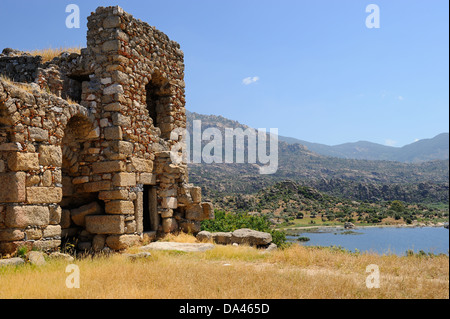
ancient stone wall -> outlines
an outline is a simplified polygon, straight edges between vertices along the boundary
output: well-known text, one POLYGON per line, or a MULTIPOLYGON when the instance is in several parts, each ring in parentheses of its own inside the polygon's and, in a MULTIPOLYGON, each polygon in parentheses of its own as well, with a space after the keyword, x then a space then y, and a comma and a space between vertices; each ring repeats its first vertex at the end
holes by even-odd
POLYGON ((14 252, 21 244, 43 249, 58 247, 64 238, 76 237, 80 249, 101 250, 105 247, 118 250, 139 242, 145 232, 167 233, 182 230, 195 233, 200 231, 200 221, 213 217, 212 204, 201 202, 201 189, 188 183, 187 164, 173 163, 170 156, 171 146, 180 141, 169 134, 176 128, 185 128, 184 65, 182 52, 178 44, 170 40, 166 35, 145 23, 135 19, 119 7, 100 7, 88 19, 87 49, 82 50, 81 54, 64 54, 48 63, 38 66, 33 86, 24 90, 4 81, 0 81, 0 183, 8 188, 0 186, 0 252, 14 252))

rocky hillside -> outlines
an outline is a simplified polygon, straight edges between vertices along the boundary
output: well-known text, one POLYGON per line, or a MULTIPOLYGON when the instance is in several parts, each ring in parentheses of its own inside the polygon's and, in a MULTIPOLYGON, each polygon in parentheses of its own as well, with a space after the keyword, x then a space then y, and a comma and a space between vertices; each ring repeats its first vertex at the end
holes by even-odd
POLYGON ((314 222, 315 220, 328 221, 371 223, 405 223, 409 220, 433 219, 437 218, 444 220, 449 216, 444 204, 439 208, 422 204, 407 204, 401 201, 380 201, 372 203, 329 195, 313 187, 302 185, 290 180, 286 180, 263 188, 252 194, 218 197, 214 199, 215 206, 226 211, 245 212, 255 215, 266 215, 275 224, 283 223, 297 219, 308 220, 314 222))
MULTIPOLYGON (((331 146, 323 144, 310 142, 290 137, 279 136, 279 140, 288 144, 299 144, 304 146, 311 151, 324 156, 350 159, 397 161, 407 163, 417 163, 435 160, 445 160, 449 159, 449 133, 443 133, 429 139, 423 139, 401 147, 393 147, 365 141, 362 141, 331 146)), ((202 128, 216 127, 222 130, 226 127, 229 128, 241 128, 245 130, 248 126, 221 116, 200 114, 193 112, 187 112, 187 120, 188 130, 192 131, 192 120, 202 120, 202 128)))
MULTIPOLYGON (((299 144, 289 144, 280 140, 278 171, 271 175, 260 175, 258 166, 254 164, 190 164, 190 181, 203 186, 205 193, 212 197, 229 194, 250 194, 258 191, 264 187, 289 179, 305 185, 313 185, 318 189, 329 194, 364 200, 390 200, 399 199, 411 202, 448 202, 449 160, 439 160, 420 163, 407 163, 388 161, 375 161, 337 158, 320 155, 299 144)), ((213 116, 188 113, 188 130, 192 136, 192 120, 197 119, 202 120, 202 130, 211 127, 218 127, 222 133, 226 127, 247 129, 247 126, 220 116, 213 116)))

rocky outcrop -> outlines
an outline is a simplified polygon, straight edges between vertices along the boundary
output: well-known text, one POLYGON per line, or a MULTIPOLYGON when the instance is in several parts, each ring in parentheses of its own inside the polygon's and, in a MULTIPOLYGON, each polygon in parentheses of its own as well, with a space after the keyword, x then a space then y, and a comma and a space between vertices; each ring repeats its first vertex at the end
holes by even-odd
POLYGON ((344 224, 344 228, 347 229, 354 229, 356 227, 353 223, 349 222, 347 222, 344 224))
POLYGON ((270 233, 262 232, 250 229, 239 229, 232 232, 213 232, 213 233, 206 231, 199 232, 196 237, 199 241, 203 242, 207 241, 211 241, 217 244, 224 245, 231 245, 235 244, 240 245, 247 245, 255 247, 264 248, 271 246, 271 249, 273 249, 275 244, 272 243, 272 237, 270 233))

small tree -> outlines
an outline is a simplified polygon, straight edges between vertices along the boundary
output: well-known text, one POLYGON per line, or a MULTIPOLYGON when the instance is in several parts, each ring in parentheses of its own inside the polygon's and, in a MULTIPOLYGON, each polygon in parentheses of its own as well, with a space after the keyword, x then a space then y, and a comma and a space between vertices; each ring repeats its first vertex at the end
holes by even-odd
POLYGON ((398 200, 396 200, 391 203, 391 207, 390 208, 395 211, 401 213, 399 212, 403 212, 405 210, 405 206, 404 203, 398 200))

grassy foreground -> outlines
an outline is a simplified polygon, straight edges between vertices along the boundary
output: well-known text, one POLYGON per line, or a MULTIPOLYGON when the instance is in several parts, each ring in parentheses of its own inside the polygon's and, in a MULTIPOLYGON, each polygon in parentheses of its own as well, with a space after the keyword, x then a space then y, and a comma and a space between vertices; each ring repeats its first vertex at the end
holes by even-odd
POLYGON ((68 289, 65 284, 67 276, 66 269, 68 263, 60 260, 50 260, 45 266, 37 267, 28 264, 14 268, 5 267, 0 269, 0 298, 119 298, 176 299, 180 298, 193 299, 204 298, 209 299, 248 298, 252 299, 351 298, 449 298, 449 260, 448 256, 430 257, 416 257, 382 256, 366 254, 358 255, 331 249, 305 247, 294 245, 287 249, 265 253, 249 247, 219 246, 210 251, 198 253, 188 253, 161 251, 153 251, 151 258, 134 261, 127 260, 123 255, 118 255, 80 259, 73 262, 80 268, 80 288, 68 289), (380 288, 367 289, 366 284, 366 267, 371 264, 379 265, 380 273, 380 288))

